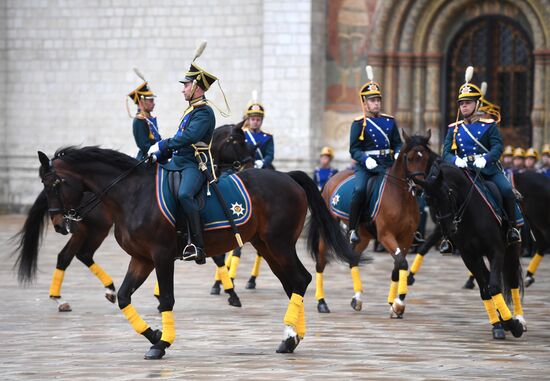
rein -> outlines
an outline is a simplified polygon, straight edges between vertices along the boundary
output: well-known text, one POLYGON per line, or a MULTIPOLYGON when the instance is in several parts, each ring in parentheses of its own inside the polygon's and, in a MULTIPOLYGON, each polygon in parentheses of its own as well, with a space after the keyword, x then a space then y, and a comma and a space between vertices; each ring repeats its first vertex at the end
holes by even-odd
POLYGON ((65 219, 73 221, 80 221, 90 212, 102 202, 102 197, 108 193, 112 188, 125 178, 130 175, 131 172, 149 159, 150 158, 146 157, 130 168, 118 176, 102 191, 98 194, 94 194, 88 201, 79 207, 66 210, 60 193, 59 186, 64 183, 74 188, 72 185, 58 175, 53 168, 49 174, 52 174, 57 177, 52 186, 54 188, 56 196, 62 208, 51 208, 47 210, 51 214, 56 214, 61 213, 65 219))

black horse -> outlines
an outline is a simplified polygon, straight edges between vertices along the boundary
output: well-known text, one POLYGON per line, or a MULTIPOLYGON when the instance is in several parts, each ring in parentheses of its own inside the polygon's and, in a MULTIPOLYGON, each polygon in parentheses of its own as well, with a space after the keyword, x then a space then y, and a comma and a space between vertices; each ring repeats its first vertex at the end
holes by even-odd
MULTIPOLYGON (((112 214, 115 228, 115 237, 120 245, 131 257, 127 273, 117 295, 119 307, 137 333, 141 334, 153 344, 145 356, 146 359, 161 359, 175 338, 174 316, 172 311, 174 303, 174 259, 178 253, 176 230, 163 216, 156 203, 155 180, 155 166, 138 164, 137 160, 119 152, 92 147, 76 148, 70 147, 57 151, 52 161, 43 153, 39 152, 41 178, 47 195, 49 209, 63 210, 51 216, 54 226, 63 224, 70 211, 79 207, 85 192, 91 192, 97 195, 112 214), (160 288, 160 310, 162 314, 162 331, 151 329, 131 304, 131 296, 143 283, 155 269, 160 288)), ((249 220, 239 228, 243 242, 251 242, 267 262, 273 272, 279 279, 290 301, 284 318, 285 328, 284 338, 276 351, 282 353, 292 353, 306 332, 303 297, 312 278, 297 256, 295 245, 302 231, 308 208, 320 231, 311 234, 320 234, 327 246, 330 257, 347 262, 358 261, 358 255, 351 250, 338 223, 332 219, 314 182, 304 172, 296 171, 286 173, 251 169, 238 173, 250 196, 253 212, 249 220)), ((235 248, 237 244, 229 228, 204 232, 206 256, 216 256, 235 248)))
MULTIPOLYGON (((112 278, 92 259, 95 253, 107 236, 113 224, 113 218, 107 207, 100 203, 79 221, 64 219, 62 223, 55 226, 57 232, 64 235, 71 234, 71 238, 57 256, 56 268, 53 275, 50 290, 50 297, 58 304, 58 310, 62 312, 71 311, 71 305, 61 297, 61 290, 64 273, 75 256, 95 274, 105 287, 105 297, 112 303, 116 303, 116 291, 112 278)), ((38 254, 40 239, 47 223, 48 207, 46 194, 44 189, 38 196, 28 213, 25 223, 21 230, 13 239, 18 242, 14 253, 19 253, 15 265, 18 270, 18 278, 21 283, 25 283, 34 278, 36 271, 36 262, 38 254)), ((212 145, 212 153, 217 166, 217 175, 228 169, 240 170, 253 165, 252 153, 246 142, 241 123, 234 125, 223 125, 214 130, 212 145)), ((228 296, 228 303, 233 306, 240 307, 241 302, 225 269, 223 258, 219 257, 211 257, 219 270, 221 281, 228 296)), ((94 195, 88 192, 83 199, 84 204, 94 195)), ((158 286, 154 292, 158 298, 158 286)))
POLYGON ((453 165, 436 160, 426 181, 416 180, 425 190, 428 203, 434 207, 443 235, 450 238, 460 252, 465 265, 473 274, 479 286, 481 296, 493 328, 493 338, 498 339, 505 339, 505 330, 510 330, 515 337, 520 337, 524 331, 523 326, 524 320, 521 305, 521 297, 523 287, 518 244, 507 246, 503 227, 494 217, 482 197, 475 189, 463 170, 453 165), (514 318, 507 305, 505 299, 509 300, 511 294, 514 304, 514 318), (488 270, 484 262, 484 255, 490 261, 490 270, 488 270))
POLYGON ((521 173, 515 173, 512 177, 512 181, 516 189, 520 192, 523 197, 522 206, 529 226, 535 238, 535 254, 530 263, 526 273, 525 284, 528 288, 535 280, 534 275, 541 260, 546 250, 550 249, 550 214, 548 206, 550 205, 550 178, 542 174, 530 171, 526 171, 521 173))

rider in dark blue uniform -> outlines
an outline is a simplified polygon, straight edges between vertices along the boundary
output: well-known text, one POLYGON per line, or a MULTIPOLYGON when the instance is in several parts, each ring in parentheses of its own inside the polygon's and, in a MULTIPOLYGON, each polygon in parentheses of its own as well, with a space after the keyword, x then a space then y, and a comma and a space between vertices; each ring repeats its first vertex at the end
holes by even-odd
POLYGON ((460 168, 480 169, 480 174, 483 178, 496 184, 502 194, 504 207, 508 222, 507 242, 512 243, 522 241, 515 222, 515 198, 511 184, 504 174, 500 166, 499 160, 503 151, 503 143, 502 138, 494 119, 481 117, 477 112, 481 104, 481 90, 475 85, 469 82, 473 74, 473 67, 468 67, 466 74, 466 81, 459 89, 458 101, 460 112, 464 119, 450 124, 443 148, 443 156, 445 160, 454 164, 460 168))
POLYGON ((349 228, 350 243, 359 243, 359 237, 356 230, 361 218, 362 208, 365 204, 366 190, 368 180, 371 176, 384 173, 388 167, 391 167, 401 148, 402 143, 397 126, 393 117, 380 112, 382 95, 380 85, 374 82, 372 68, 367 66, 367 76, 369 81, 360 88, 359 96, 363 109, 363 115, 355 119, 351 126, 350 137, 350 154, 357 163, 355 170, 355 186, 353 191, 350 209, 349 228))
POLYGON ((262 104, 259 103, 255 92, 253 92, 252 100, 248 106, 245 113, 246 123, 244 130, 247 144, 255 150, 255 168, 274 169, 272 163, 274 159, 274 140, 272 135, 261 130, 265 114, 265 110, 262 104))
POLYGON ((189 70, 180 82, 184 84, 183 94, 189 105, 183 115, 176 135, 171 138, 162 140, 150 149, 149 153, 156 157, 159 153, 164 156, 172 153, 172 160, 163 167, 168 170, 181 172, 182 177, 178 193, 178 200, 187 218, 192 245, 186 247, 183 254, 183 260, 194 260, 200 264, 205 263, 204 246, 202 231, 203 227, 199 213, 199 206, 195 197, 206 182, 206 177, 198 168, 198 155, 212 167, 211 155, 200 153, 204 146, 208 150, 210 146, 215 126, 215 115, 204 95, 217 78, 196 65, 193 60, 189 70))
POLYGON ((313 176, 314 180, 317 185, 320 192, 329 179, 338 172, 338 169, 331 167, 330 164, 334 157, 334 150, 330 147, 326 146, 322 148, 320 155, 320 167, 315 168, 313 176))
POLYGON ((138 107, 137 112, 133 120, 133 134, 136 144, 139 149, 136 159, 141 160, 146 157, 151 146, 161 140, 161 137, 158 129, 157 118, 152 116, 151 113, 155 106, 154 95, 149 86, 147 81, 145 81, 128 95, 137 106, 138 107))

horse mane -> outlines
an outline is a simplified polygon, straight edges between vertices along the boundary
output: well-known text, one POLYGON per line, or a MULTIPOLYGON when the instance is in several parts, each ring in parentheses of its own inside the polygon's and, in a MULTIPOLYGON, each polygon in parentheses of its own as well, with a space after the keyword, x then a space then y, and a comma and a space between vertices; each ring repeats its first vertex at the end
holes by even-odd
POLYGON ((125 154, 115 150, 102 148, 98 146, 88 146, 80 148, 76 146, 69 146, 67 147, 63 147, 57 150, 54 155, 54 159, 58 159, 68 163, 69 164, 80 164, 88 162, 100 162, 121 170, 127 170, 135 166, 138 162, 138 160, 125 154))

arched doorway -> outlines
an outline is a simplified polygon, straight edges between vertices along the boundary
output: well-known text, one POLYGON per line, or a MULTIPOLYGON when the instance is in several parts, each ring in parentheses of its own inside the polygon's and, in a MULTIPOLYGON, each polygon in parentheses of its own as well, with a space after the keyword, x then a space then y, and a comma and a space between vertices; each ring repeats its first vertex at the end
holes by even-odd
POLYGON ((532 129, 530 116, 533 103, 533 44, 522 26, 510 18, 498 16, 485 16, 473 20, 460 29, 449 45, 447 53, 446 91, 447 97, 445 114, 448 121, 455 121, 457 110, 456 97, 459 86, 464 82, 464 72, 467 65, 475 66, 475 73, 472 81, 479 86, 485 80, 488 84, 487 99, 501 107, 501 131, 506 144, 526 147, 532 144, 532 129))

